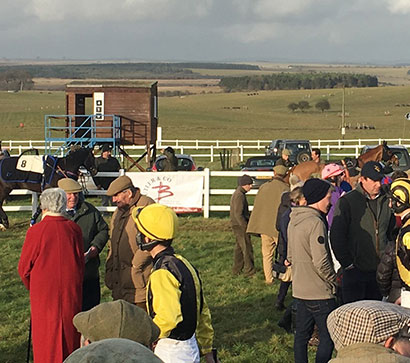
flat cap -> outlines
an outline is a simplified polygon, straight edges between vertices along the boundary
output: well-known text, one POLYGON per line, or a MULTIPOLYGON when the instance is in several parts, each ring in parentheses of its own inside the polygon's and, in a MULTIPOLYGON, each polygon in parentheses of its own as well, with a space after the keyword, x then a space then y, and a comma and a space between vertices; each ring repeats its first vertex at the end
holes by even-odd
POLYGON ((282 165, 277 165, 273 167, 273 170, 276 176, 285 176, 288 170, 288 168, 282 165))
POLYGON ((117 362, 138 363, 142 362, 147 363, 159 363, 164 362, 159 358, 148 348, 136 342, 125 339, 114 338, 112 339, 105 339, 92 344, 90 344, 74 351, 64 361, 64 363, 110 363, 117 362))
POLYGON ((78 193, 82 191, 82 187, 81 186, 78 182, 73 179, 69 178, 63 178, 58 181, 58 187, 62 189, 67 193, 78 193))
POLYGON ((121 299, 115 301, 102 303, 87 311, 78 313, 73 319, 73 324, 84 337, 92 342, 110 338, 126 338, 142 344, 148 346, 158 338, 160 330, 144 310, 121 299))
POLYGON ((393 336, 409 325, 410 321, 410 309, 406 308, 390 303, 372 300, 363 300, 352 303, 343 305, 330 313, 327 319, 328 330, 337 350, 350 345, 358 343, 372 343, 376 344, 385 342, 391 336, 393 336))
POLYGON ((284 148, 282 151, 282 154, 289 156, 291 155, 291 153, 288 149, 284 148))
POLYGON ((112 196, 129 188, 133 187, 133 184, 131 179, 127 176, 124 175, 117 178, 113 181, 111 183, 106 193, 107 196, 112 196))

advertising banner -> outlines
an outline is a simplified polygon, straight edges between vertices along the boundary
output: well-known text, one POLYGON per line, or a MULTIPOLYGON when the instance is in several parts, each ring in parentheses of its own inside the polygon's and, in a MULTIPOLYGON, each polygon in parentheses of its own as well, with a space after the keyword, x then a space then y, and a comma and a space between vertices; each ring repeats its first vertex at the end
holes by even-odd
POLYGON ((204 178, 203 173, 199 172, 180 172, 130 172, 125 174, 132 179, 134 185, 140 188, 142 194, 149 196, 158 203, 171 207, 178 213, 183 213, 202 212, 202 204, 203 186, 204 178))

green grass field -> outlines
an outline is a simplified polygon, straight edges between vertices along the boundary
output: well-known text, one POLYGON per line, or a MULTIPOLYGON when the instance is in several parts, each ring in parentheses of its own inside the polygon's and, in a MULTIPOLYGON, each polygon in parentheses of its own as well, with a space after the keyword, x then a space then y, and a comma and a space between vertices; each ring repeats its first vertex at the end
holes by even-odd
MULTIPOLYGON (((163 129, 163 139, 208 139, 212 140, 247 139, 304 138, 313 139, 340 139, 342 89, 327 90, 262 91, 255 95, 249 96, 247 92, 229 93, 199 94, 180 97, 162 97, 159 101, 159 124, 163 129), (292 112, 288 110, 287 104, 307 100, 313 108, 305 112, 292 112), (331 106, 330 110, 322 113, 313 107, 322 98, 327 98, 331 106)), ((410 126, 403 116, 410 111, 410 86, 392 86, 374 88, 346 89, 345 100, 347 116, 346 123, 351 125, 344 138, 387 138, 410 137, 410 126), (357 123, 375 127, 375 130, 354 130, 357 123)), ((27 91, 15 93, 0 92, 0 123, 2 140, 44 140, 44 114, 65 114, 65 101, 64 92, 55 91, 51 92, 27 91), (18 127, 23 122, 24 127, 18 127)))
MULTIPOLYGON (((278 281, 272 286, 265 285, 263 276, 259 238, 253 238, 255 254, 255 261, 258 271, 254 278, 232 277, 231 270, 233 256, 234 238, 227 218, 211 218, 207 220, 200 217, 185 216, 180 218, 180 230, 174 244, 177 251, 186 257, 199 269, 204 284, 205 295, 211 310, 214 328, 216 333, 215 344, 219 351, 221 362, 293 362, 293 337, 276 325, 282 314, 275 310, 274 305, 279 285, 278 281)), ((25 361, 29 322, 29 300, 28 293, 18 277, 17 268, 20 253, 28 223, 29 215, 25 213, 10 213, 11 229, 1 233, 0 266, 0 314, 1 318, 0 331, 0 363, 12 363, 25 361)), ((102 301, 111 301, 110 292, 102 283, 102 301)), ((103 250, 101 261, 105 261, 106 250, 103 250)), ((314 358, 314 347, 310 351, 310 359, 314 358)), ((102 277, 104 272, 104 262, 100 269, 102 277)), ((291 300, 289 294, 286 304, 291 300)))

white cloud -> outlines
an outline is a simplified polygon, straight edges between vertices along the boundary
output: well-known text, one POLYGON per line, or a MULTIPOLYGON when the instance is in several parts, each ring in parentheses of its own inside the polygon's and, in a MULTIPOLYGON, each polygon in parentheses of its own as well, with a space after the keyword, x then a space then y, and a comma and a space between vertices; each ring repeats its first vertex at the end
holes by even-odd
POLYGON ((224 32, 226 37, 243 43, 263 42, 277 38, 283 35, 283 27, 278 24, 274 23, 258 23, 254 24, 240 24, 225 28, 224 32))
POLYGON ((213 0, 120 0, 112 1, 90 0, 31 0, 25 11, 34 15, 42 21, 55 22, 63 20, 80 19, 95 21, 113 21, 144 20, 170 18, 201 17, 206 16, 213 4, 213 0))
POLYGON ((406 14, 410 13, 410 0, 386 0, 387 2, 388 8, 392 13, 399 14, 406 14))

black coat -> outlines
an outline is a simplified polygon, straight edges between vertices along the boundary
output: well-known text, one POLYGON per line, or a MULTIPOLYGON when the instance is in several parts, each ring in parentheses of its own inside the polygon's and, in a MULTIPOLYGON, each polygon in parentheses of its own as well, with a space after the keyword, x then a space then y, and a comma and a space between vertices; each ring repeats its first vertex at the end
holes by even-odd
POLYGON ((377 269, 376 278, 380 291, 383 296, 389 296, 389 301, 394 303, 395 297, 400 296, 400 292, 402 285, 399 275, 397 267, 396 258, 396 247, 394 241, 390 241, 387 245, 383 255, 377 269))

